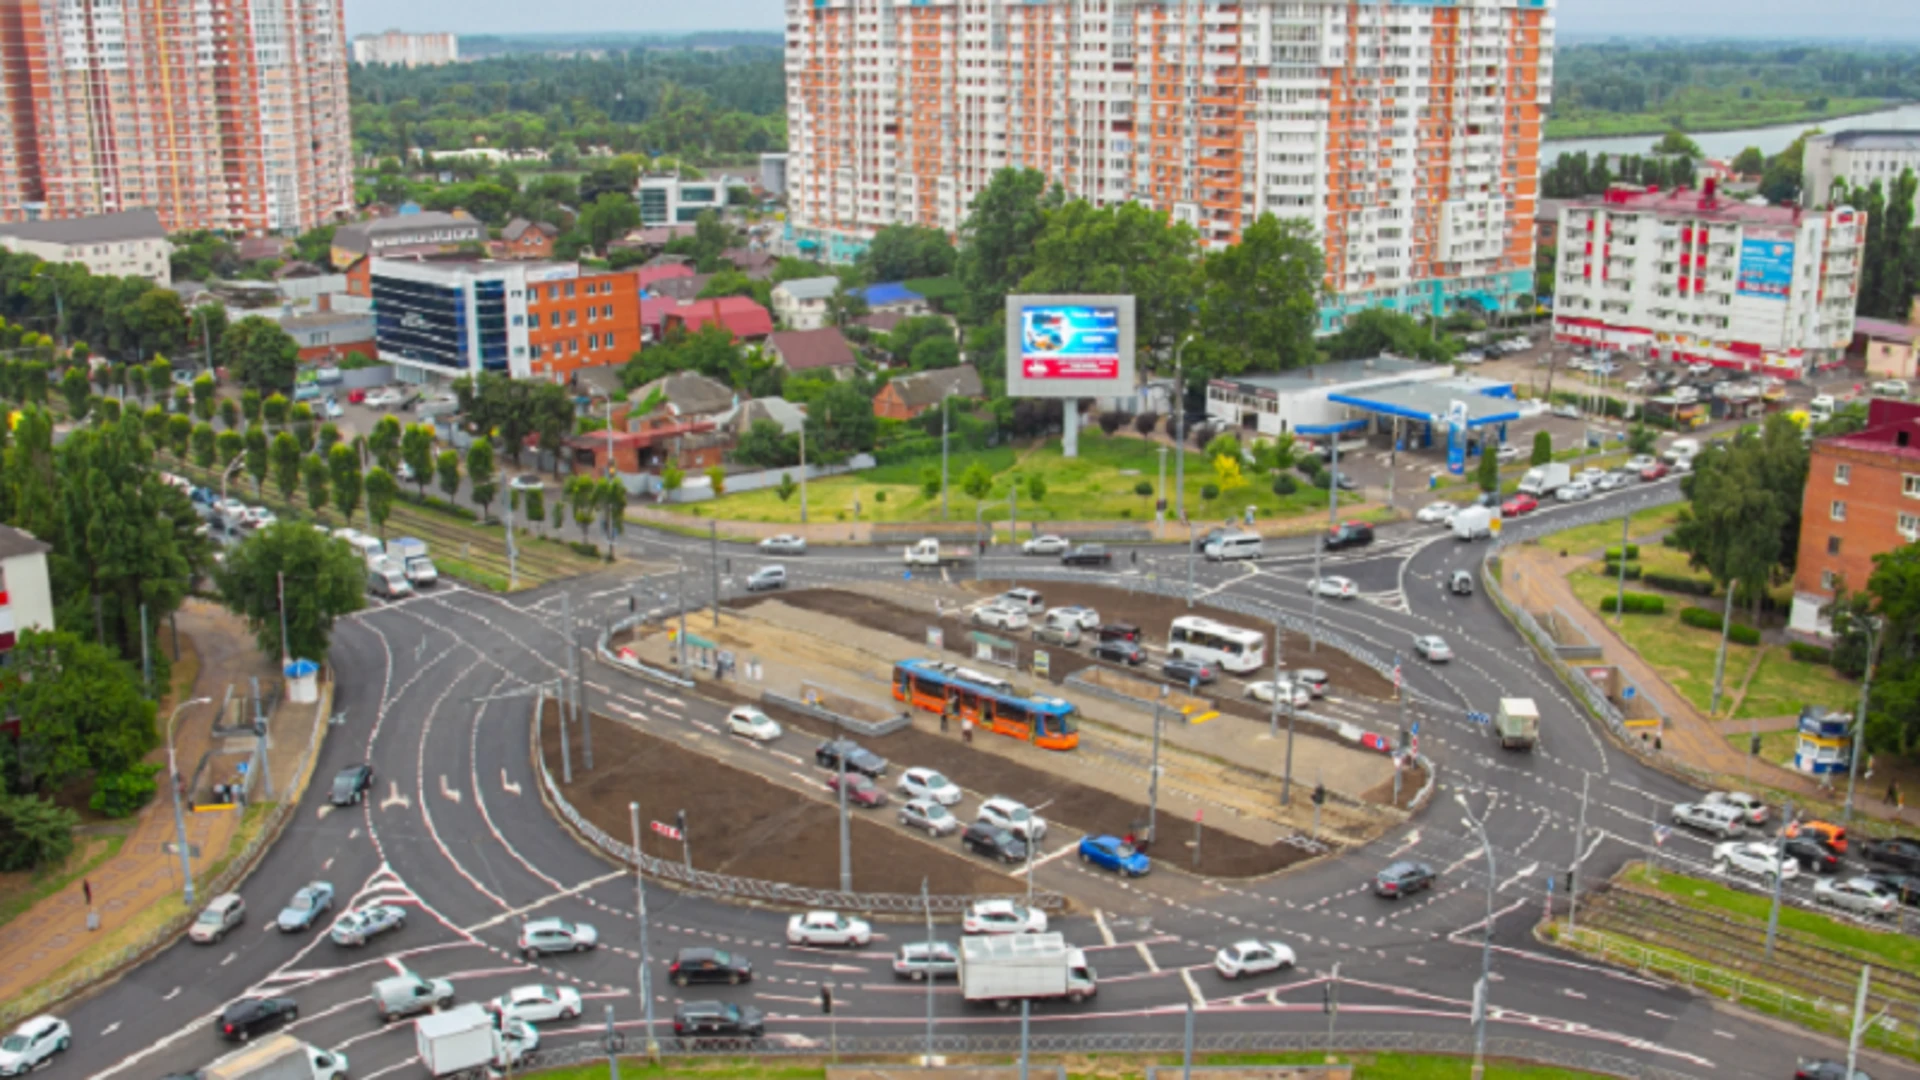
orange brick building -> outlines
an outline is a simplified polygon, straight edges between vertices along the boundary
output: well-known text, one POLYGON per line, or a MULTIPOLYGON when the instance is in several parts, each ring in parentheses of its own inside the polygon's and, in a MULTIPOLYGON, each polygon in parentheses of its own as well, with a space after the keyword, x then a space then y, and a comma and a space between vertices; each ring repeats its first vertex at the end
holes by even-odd
POLYGON ((1805 491, 1790 630, 1811 640, 1830 636, 1830 620, 1821 610, 1843 589, 1853 593, 1864 589, 1873 570, 1873 557, 1920 539, 1920 404, 1875 398, 1870 404, 1867 427, 1855 434, 1814 441, 1805 491))

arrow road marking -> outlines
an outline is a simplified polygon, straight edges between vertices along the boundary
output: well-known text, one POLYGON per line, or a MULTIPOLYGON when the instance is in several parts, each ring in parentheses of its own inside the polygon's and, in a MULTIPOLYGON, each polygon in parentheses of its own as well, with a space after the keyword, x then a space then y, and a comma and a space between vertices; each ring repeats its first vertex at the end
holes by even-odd
POLYGON ((508 777, 504 765, 501 770, 501 779, 503 788, 507 793, 518 796, 523 791, 520 785, 511 781, 508 777))
POLYGON ((457 803, 461 802, 461 796, 459 791, 450 788, 445 774, 440 774, 440 793, 446 798, 457 803))
POLYGON ((110 1035, 121 1027, 120 1022, 116 1021, 105 1028, 100 1033, 101 1037, 105 1037, 110 1035))
POLYGON ((411 807, 409 798, 399 793, 396 780, 390 780, 390 795, 382 801, 380 805, 383 810, 396 805, 404 809, 411 807))

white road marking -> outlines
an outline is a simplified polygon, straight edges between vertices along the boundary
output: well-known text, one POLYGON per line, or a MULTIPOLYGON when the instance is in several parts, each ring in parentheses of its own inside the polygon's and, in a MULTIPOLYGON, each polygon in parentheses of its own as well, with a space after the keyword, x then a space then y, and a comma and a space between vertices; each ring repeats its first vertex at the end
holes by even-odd
POLYGON ((509 779, 504 765, 501 769, 501 779, 503 789, 509 794, 517 796, 522 792, 521 786, 509 779))
POLYGON ((163 1001, 170 1001, 181 992, 181 987, 175 987, 160 999, 163 1001))
POLYGON ((1204 996, 1193 979, 1189 969, 1181 969, 1181 976, 1191 996, 1196 1009, 1204 1009, 1207 1003, 1204 996))
POLYGON ((316 820, 323 820, 330 814, 333 808, 330 803, 324 803, 316 808, 316 820))
MULTIPOLYGON (((1065 845, 1054 852, 1043 856, 1033 861, 1031 865, 1037 868, 1071 853, 1075 850, 1075 845, 1065 845)), ((1012 871, 1012 876, 1023 876, 1027 871, 1027 865, 1023 864, 1020 868, 1012 871)))
MULTIPOLYGON (((807 997, 800 997, 763 993, 755 993, 756 998, 800 1003, 809 1005, 818 1006, 820 1002, 819 996, 807 997)), ((836 997, 836 1005, 840 1004, 845 999, 836 997)))
POLYGON ((440 792, 444 798, 446 798, 457 803, 461 802, 461 795, 459 791, 450 787, 445 774, 440 774, 439 780, 440 784, 440 792))
POLYGON ((1717 1036, 1731 1040, 1734 1040, 1738 1037, 1731 1033, 1717 1029, 1713 1029, 1712 1033, 1717 1036))
POLYGON ((116 1021, 101 1031, 100 1036, 105 1037, 110 1035, 121 1027, 120 1022, 116 1021))
POLYGON ((410 801, 408 797, 401 794, 398 790, 397 781, 390 779, 390 795, 380 803, 380 808, 384 810, 393 806, 398 806, 405 809, 410 807, 410 801))
POLYGON ((1579 999, 1585 999, 1587 994, 1568 988, 1562 988, 1562 994, 1567 997, 1579 999))
POLYGON ((228 966, 237 956, 237 952, 230 952, 220 962, 220 966, 228 966))
POLYGON ((1674 1017, 1649 1008, 1644 1010, 1646 1014, 1662 1020, 1672 1021, 1674 1017))
POLYGON ((1135 948, 1151 971, 1157 973, 1161 970, 1144 941, 1135 943, 1135 948))
POLYGON ((783 960, 775 960, 776 966, 783 966, 826 971, 834 973, 865 973, 866 969, 857 966, 838 964, 824 964, 783 960))
POLYGON ((1104 943, 1108 946, 1112 946, 1116 944, 1115 936, 1105 920, 1103 911, 1096 909, 1095 914, 1096 923, 1104 943))
POLYGON ((335 857, 330 857, 324 861, 321 868, 323 872, 331 868, 335 860, 335 857))
POLYGON ((491 918, 462 929, 462 933, 471 934, 518 918, 527 913, 553 901, 581 893, 600 884, 627 877, 628 871, 617 870, 588 880, 579 884, 538 899, 529 904, 502 913, 491 918))

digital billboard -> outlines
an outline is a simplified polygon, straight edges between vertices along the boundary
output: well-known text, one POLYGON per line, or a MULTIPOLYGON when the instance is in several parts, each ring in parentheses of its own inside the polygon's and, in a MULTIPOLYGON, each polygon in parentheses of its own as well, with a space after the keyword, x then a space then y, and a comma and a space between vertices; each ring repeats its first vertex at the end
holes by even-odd
POLYGON ((1017 398, 1068 398, 1129 395, 1135 391, 1135 348, 1134 298, 1130 296, 1009 296, 1007 302, 1007 384, 1009 396, 1017 398))
POLYGON ((1750 232, 1742 240, 1737 280, 1737 291, 1740 295, 1785 301, 1788 297, 1792 286, 1795 249, 1792 233, 1771 234, 1750 232))

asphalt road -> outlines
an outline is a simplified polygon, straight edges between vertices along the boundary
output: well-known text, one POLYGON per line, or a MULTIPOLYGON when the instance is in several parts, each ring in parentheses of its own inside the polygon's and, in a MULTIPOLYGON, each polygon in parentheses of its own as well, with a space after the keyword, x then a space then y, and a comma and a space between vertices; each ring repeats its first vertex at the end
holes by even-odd
MULTIPOLYGON (((1090 948, 1102 982, 1094 1002, 1036 1008, 1036 1032, 1178 1033, 1190 1001, 1201 1032, 1326 1030, 1321 989, 1338 963, 1341 1030, 1466 1033, 1487 910, 1486 861, 1456 798, 1485 820, 1497 866, 1489 1032, 1619 1055, 1702 1077, 1782 1077, 1793 1058, 1834 1054, 1824 1041, 1715 1007, 1702 998, 1538 946, 1528 932, 1546 899, 1546 884, 1579 854, 1582 874, 1598 878, 1650 849, 1655 814, 1696 793, 1609 745, 1484 597, 1454 598, 1440 587, 1448 570, 1476 566, 1486 547, 1458 542, 1437 526, 1386 527, 1372 548, 1328 557, 1325 569, 1358 582, 1358 600, 1318 605, 1328 627, 1384 657, 1422 633, 1443 633, 1458 655, 1446 668, 1403 658, 1423 751, 1439 765, 1442 787, 1430 809, 1368 850, 1252 884, 1198 881, 1166 867, 1119 896, 1117 884, 1062 858, 1048 867, 1048 883, 1089 901, 1101 914, 1058 921, 1070 940, 1090 948), (1532 696, 1543 707, 1543 745, 1533 754, 1502 753, 1467 715, 1505 696, 1532 696), (1285 941, 1300 956, 1297 970, 1228 983, 1210 969, 1212 949, 1253 935, 1285 941), (1396 904, 1366 894, 1367 879, 1392 854, 1423 859, 1442 871, 1434 892, 1396 904), (1589 796, 1586 839, 1574 837, 1583 788, 1589 796)), ((355 1080, 422 1074, 409 1022, 382 1027, 367 996, 370 982, 403 968, 455 981, 460 1000, 484 1000, 525 982, 562 982, 583 992, 586 1017, 545 1025, 543 1043, 560 1046, 600 1034, 607 1010, 631 1040, 643 1026, 633 880, 577 845, 544 811, 528 750, 528 693, 560 674, 569 644, 558 617, 563 589, 585 629, 674 588, 671 574, 637 582, 614 574, 502 599, 453 586, 360 614, 336 632, 339 714, 300 814, 243 889, 252 918, 219 946, 176 945, 66 1013, 76 1044, 50 1070, 71 1077, 158 1076, 200 1067, 226 1050, 211 1022, 223 1004, 249 991, 293 995, 301 1005, 295 1035, 349 1055, 355 1080), (408 926, 362 949, 336 948, 319 932, 283 935, 268 924, 297 885, 318 877, 337 887, 340 909, 377 899, 409 905, 408 926), (520 921, 537 914, 593 922, 603 935, 599 950, 527 962, 513 950, 520 921), (363 759, 378 770, 371 798, 346 810, 325 805, 328 777, 363 759)), ((768 1012, 771 1037, 820 1046, 831 1028, 815 1004, 823 982, 836 986, 838 1035, 916 1035, 926 1022, 924 988, 894 981, 887 960, 896 944, 919 937, 916 923, 882 923, 873 947, 848 953, 787 947, 782 914, 649 889, 656 1016, 664 1023, 681 997, 750 1002, 768 1012), (718 944, 748 953, 759 976, 747 986, 679 992, 664 982, 664 964, 679 947, 718 944)), ((1196 591, 1309 615, 1310 540, 1275 542, 1257 563, 1193 566, 1196 591)), ((743 546, 720 545, 728 583, 769 561, 787 564, 798 587, 899 575, 898 549, 836 550, 773 560, 743 546)), ((691 735, 725 711, 692 696, 663 694, 596 667, 587 674, 643 711, 651 727, 691 735)), ((690 590, 710 587, 707 543, 634 530, 628 553, 655 562, 685 557, 690 590)), ((1657 484, 1545 510, 1510 527, 1526 532, 1659 497, 1657 484)), ((933 995, 940 1031, 1015 1032, 1018 1019, 967 1009, 949 984, 933 995)), ((1185 579, 1185 553, 1163 546, 1089 580, 1185 579)), ((1660 852, 1667 861, 1703 862, 1709 845, 1677 830, 1660 852)), ((1029 573, 1041 563, 1005 553, 985 560, 985 576, 1029 573)), ((1875 1062, 1875 1076, 1920 1075, 1901 1063, 1875 1062)))

